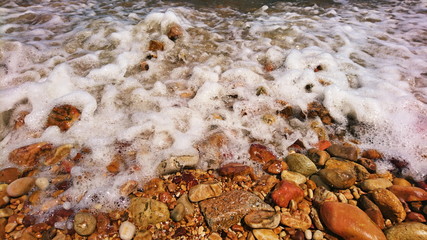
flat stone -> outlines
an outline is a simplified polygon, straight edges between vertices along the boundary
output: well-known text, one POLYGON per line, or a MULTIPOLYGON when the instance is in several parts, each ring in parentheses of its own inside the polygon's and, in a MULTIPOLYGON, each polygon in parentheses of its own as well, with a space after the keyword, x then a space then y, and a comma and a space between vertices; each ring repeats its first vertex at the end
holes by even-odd
POLYGON ((383 178, 377 178, 375 179, 368 179, 363 181, 360 185, 361 189, 367 192, 374 190, 378 188, 387 188, 393 185, 391 181, 387 179, 383 178))
POLYGON ((269 150, 266 146, 259 144, 251 144, 249 151, 250 159, 253 161, 261 163, 266 163, 272 160, 276 160, 277 159, 276 157, 271 150, 269 150))
POLYGON ((189 192, 188 197, 191 202, 197 202, 211 198, 220 196, 222 193, 222 189, 220 183, 206 183, 202 184, 199 184, 191 188, 189 192))
POLYGON ((13 168, 14 167, 10 168, 6 168, 1 170, 0 173, 0 183, 4 183, 8 184, 19 178, 19 177, 21 173, 18 168, 13 168))
POLYGON ((307 230, 312 224, 311 217, 310 219, 309 215, 298 211, 292 213, 288 212, 285 212, 281 214, 281 224, 288 226, 292 228, 299 229, 303 231, 307 230))
POLYGON ((25 146, 22 147, 14 150, 9 154, 9 161, 20 166, 28 167, 32 167, 36 166, 39 162, 41 158, 45 157, 50 154, 53 147, 53 145, 49 143, 45 142, 39 142, 41 143, 37 143, 25 146))
POLYGON ((286 163, 287 163, 290 170, 296 172, 300 173, 306 176, 309 176, 317 172, 317 168, 316 166, 309 158, 302 154, 297 153, 293 153, 288 155, 285 159, 286 163))
POLYGON ((370 175, 366 168, 361 165, 351 161, 345 160, 340 160, 335 158, 331 158, 326 162, 325 167, 329 169, 338 168, 342 170, 349 171, 357 177, 357 181, 362 181, 368 178, 370 175))
POLYGON ((420 201, 426 201, 427 199, 427 191, 426 191, 421 188, 409 186, 402 186, 394 185, 388 188, 388 189, 398 197, 398 198, 403 200, 407 202, 420 201))
POLYGON ((183 156, 174 156, 162 161, 157 168, 157 170, 160 175, 169 174, 180 171, 181 170, 185 168, 194 168, 198 165, 199 161, 199 156, 197 155, 185 155, 183 156))
POLYGON ((423 240, 427 239, 427 225, 421 223, 415 222, 405 222, 396 225, 386 230, 385 232, 387 239, 388 240, 423 240))
POLYGON ((270 211, 258 210, 257 211, 253 211, 248 214, 244 217, 244 222, 250 227, 256 229, 262 228, 265 229, 273 229, 277 227, 280 223, 281 215, 278 213, 270 211))
POLYGON ((240 190, 232 190, 234 191, 227 192, 222 195, 218 197, 209 199, 199 202, 200 209, 204 216, 208 225, 212 231, 217 231, 222 229, 226 229, 235 224, 241 221, 242 218, 251 211, 260 210, 270 211, 274 211, 274 209, 254 194, 246 191, 240 190))
POLYGON ((281 172, 281 179, 284 180, 291 181, 297 184, 298 185, 305 183, 307 181, 307 177, 299 173, 286 170, 285 170, 281 172))
POLYGON ((326 149, 327 151, 331 156, 338 157, 346 159, 353 161, 356 161, 358 157, 358 151, 357 147, 347 144, 349 145, 337 144, 333 144, 328 148, 326 149))
POLYGON ((7 194, 11 197, 18 197, 28 193, 32 188, 35 184, 35 179, 32 177, 24 177, 16 180, 9 184, 6 190, 7 194))
POLYGON ((278 235, 274 233, 274 231, 270 229, 253 229, 252 232, 256 239, 259 240, 279 240, 279 236, 278 235))
POLYGON ((397 196, 387 189, 379 188, 370 192, 374 201, 380 209, 384 216, 394 222, 400 223, 401 222, 406 218, 406 212, 402 204, 399 200, 397 196))
POLYGON ((330 230, 341 237, 347 240, 387 240, 384 234, 378 226, 374 223, 371 220, 367 214, 357 207, 352 205, 338 202, 325 202, 320 208, 320 214, 322 221, 326 226, 330 230))
POLYGON ((345 189, 351 187, 356 181, 356 176, 350 171, 340 169, 336 168, 337 169, 326 168, 328 169, 323 169, 319 171, 319 176, 330 186, 334 188, 343 189, 345 189))
POLYGON ((158 223, 169 219, 170 215, 167 205, 159 201, 147 198, 140 197, 132 198, 129 208, 130 218, 133 219, 133 223, 139 228, 146 229, 149 225, 158 223))

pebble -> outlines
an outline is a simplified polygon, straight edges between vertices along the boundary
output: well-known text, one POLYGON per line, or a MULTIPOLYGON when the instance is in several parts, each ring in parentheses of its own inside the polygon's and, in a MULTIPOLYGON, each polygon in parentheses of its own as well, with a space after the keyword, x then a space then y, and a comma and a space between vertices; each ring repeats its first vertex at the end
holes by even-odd
POLYGON ((33 177, 24 177, 16 180, 9 184, 6 190, 7 194, 11 197, 19 197, 23 195, 28 193, 32 188, 34 186, 35 180, 33 177))
POLYGON ((168 32, 167 35, 170 40, 175 41, 183 35, 183 31, 182 27, 177 24, 172 24, 170 27, 168 32))
POLYGON ((367 149, 369 150, 365 150, 362 154, 362 157, 370 159, 378 159, 382 158, 381 152, 380 154, 377 150, 373 149, 367 149))
POLYGON ((18 179, 21 174, 18 168, 13 168, 13 167, 11 168, 7 168, 0 170, 0 183, 4 183, 9 184, 15 180, 18 179))
POLYGON ((136 226, 142 229, 146 229, 150 224, 155 224, 169 219, 170 215, 167 205, 159 201, 152 199, 140 197, 132 198, 129 208, 128 208, 130 216, 136 226))
POLYGON ((320 208, 320 214, 322 221, 326 226, 330 230, 336 234, 347 240, 386 240, 385 236, 381 230, 377 225, 373 223, 366 213, 357 207, 352 205, 338 202, 325 202, 320 208))
POLYGON ((252 232, 256 239, 259 240, 279 240, 279 236, 275 233, 274 232, 273 230, 269 229, 253 229, 252 232))
POLYGON ((309 230, 305 230, 304 235, 307 240, 311 240, 313 237, 313 233, 309 230))
POLYGON ((266 146, 259 144, 251 144, 249 151, 250 159, 253 161, 261 163, 266 163, 272 160, 276 160, 277 158, 270 149, 269 150, 266 146))
POLYGON ((222 193, 222 189, 220 183, 205 183, 203 184, 199 184, 191 188, 189 192, 188 197, 191 202, 197 202, 208 199, 214 197, 220 196, 222 193))
POLYGON ((157 168, 157 172, 161 175, 169 174, 180 171, 181 170, 185 168, 194 168, 198 165, 199 161, 199 155, 185 155, 183 156, 174 156, 160 162, 160 163, 157 168))
POLYGON ((27 167, 33 167, 37 165, 39 161, 39 158, 45 155, 51 151, 53 147, 52 144, 45 142, 39 142, 41 143, 37 143, 25 146, 22 147, 14 150, 9 154, 9 161, 20 166, 27 167))
POLYGON ((6 218, 12 216, 14 213, 12 209, 8 208, 4 208, 0 209, 0 218, 6 218))
POLYGON ((300 229, 303 231, 307 230, 312 224, 312 223, 311 219, 308 214, 302 213, 298 211, 296 211, 291 213, 289 212, 285 212, 281 214, 281 224, 291 227, 291 228, 300 229))
POLYGON ((313 240, 322 240, 324 236, 324 233, 322 231, 318 230, 316 230, 313 235, 313 240))
POLYGON ((325 167, 325 168, 329 168, 331 169, 336 168, 350 172, 357 177, 357 181, 362 181, 368 178, 369 178, 370 174, 366 169, 366 168, 361 165, 351 161, 345 160, 341 160, 334 158, 332 158, 326 162, 325 167))
POLYGON ((323 166, 330 157, 329 153, 328 153, 325 151, 321 151, 317 149, 313 148, 311 149, 309 149, 308 152, 307 156, 317 165, 319 166, 323 166))
POLYGON ((224 165, 218 169, 218 174, 221 176, 226 176, 232 178, 238 176, 245 176, 249 175, 252 178, 254 178, 254 171, 252 167, 239 163, 230 163, 224 165))
POLYGON ((286 170, 285 170, 281 172, 281 179, 284 180, 291 181, 297 184, 298 185, 305 183, 307 180, 306 176, 303 175, 299 173, 286 170))
POLYGON ((386 230, 385 232, 387 239, 388 240, 423 240, 427 239, 427 225, 421 223, 415 222, 405 222, 396 225, 386 230))
POLYGON ((290 170, 296 172, 300 173, 306 176, 309 176, 317 172, 317 168, 316 166, 309 158, 302 154, 297 153, 293 153, 288 155, 285 159, 286 163, 287 163, 290 170))
POLYGON ((280 223, 281 218, 280 214, 272 211, 256 210, 258 211, 253 211, 248 214, 244 217, 244 222, 250 227, 254 229, 264 228, 265 229, 273 229, 277 227, 280 223))
POLYGON ((81 111, 75 107, 71 105, 65 104, 66 105, 62 105, 54 107, 48 117, 46 127, 53 126, 57 126, 59 127, 61 131, 67 131, 74 123, 80 119, 81 111))
POLYGON ((194 212, 194 207, 191 203, 188 198, 188 194, 186 193, 185 193, 177 200, 177 204, 175 208, 171 212, 171 217, 173 220, 178 222, 179 221, 183 219, 185 215, 192 215, 194 212))
POLYGON ((387 179, 383 178, 377 178, 375 179, 368 179, 363 181, 360 185, 361 189, 367 192, 374 190, 378 188, 387 188, 393 185, 391 181, 387 179))
POLYGON ((80 212, 75 215, 74 220, 74 224, 73 222, 74 229, 79 235, 86 236, 90 235, 95 231, 96 225, 96 219, 92 214, 85 212, 80 212))
POLYGON ((426 220, 424 216, 420 213, 414 212, 408 212, 405 221, 408 222, 406 221, 420 222, 424 222, 422 223, 426 222, 426 220))
POLYGON ((283 171, 287 169, 289 169, 288 168, 287 164, 283 161, 279 160, 270 160, 269 162, 265 163, 262 169, 266 172, 272 174, 279 174, 283 171))
POLYGON ((406 212, 402 204, 399 200, 396 195, 395 195, 390 191, 386 189, 379 188, 372 191, 371 192, 372 197, 374 201, 380 209, 383 215, 387 218, 388 218, 394 222, 400 223, 401 222, 406 218, 406 212))
POLYGON ((393 185, 406 186, 412 187, 411 186, 413 185, 410 182, 403 178, 394 178, 393 181, 393 185))
POLYGON ((427 199, 427 191, 426 191, 421 188, 409 186, 404 186, 394 185, 388 188, 388 189, 398 197, 398 198, 403 200, 407 202, 420 201, 426 201, 427 199))
POLYGON ((304 191, 297 185, 293 182, 285 180, 281 180, 276 186, 271 194, 271 197, 275 204, 281 207, 288 207, 289 201, 293 200, 297 203, 301 201, 303 199, 304 195, 304 191))
POLYGON ((197 143, 196 146, 199 151, 200 162, 204 168, 209 169, 218 169, 225 160, 225 155, 223 149, 225 149, 227 145, 230 141, 226 135, 222 132, 216 132, 209 136, 204 140, 197 143))
POLYGON ((314 190, 313 199, 313 203, 319 205, 319 206, 326 202, 330 201, 337 202, 338 200, 337 196, 332 192, 322 187, 319 187, 314 190))
POLYGON ((328 148, 325 150, 332 156, 350 160, 352 161, 356 161, 358 157, 358 151, 357 147, 354 146, 349 144, 333 144, 328 148))
POLYGON ((382 214, 381 211, 378 206, 374 203, 365 195, 363 195, 359 200, 359 205, 361 209, 365 211, 365 212, 371 219, 380 229, 384 229, 385 228, 384 219, 382 214))
POLYGON ((48 179, 44 177, 39 177, 41 178, 37 178, 35 182, 36 186, 41 190, 43 190, 47 189, 47 188, 49 185, 49 181, 48 179))
POLYGON ((131 240, 135 234, 136 230, 136 226, 132 223, 128 221, 124 221, 126 222, 122 222, 119 228, 119 235, 122 240, 131 240))
MULTIPOLYGON (((330 186, 318 175, 316 174, 310 176, 310 180, 314 182, 317 188, 318 187, 322 187, 328 190, 331 190, 330 186)), ((314 187, 313 189, 315 189, 314 187)))
POLYGON ((369 172, 374 173, 376 172, 377 168, 377 166, 375 162, 374 161, 374 160, 366 158, 359 158, 357 162, 366 168, 369 172))
POLYGON ((340 169, 333 169, 327 168, 319 171, 319 176, 329 185, 334 188, 343 189, 349 188, 351 186, 356 182, 356 177, 352 172, 340 169))
POLYGON ((205 217, 206 222, 212 231, 217 231, 222 229, 226 229, 235 224, 239 223, 243 217, 247 214, 252 211, 259 210, 274 211, 274 209, 253 193, 241 190, 234 190, 222 194, 221 196, 209 199, 199 202, 200 209, 202 213, 205 217))
POLYGON ((4 207, 5 205, 9 203, 10 199, 5 191, 1 191, 0 194, 0 207, 4 207))

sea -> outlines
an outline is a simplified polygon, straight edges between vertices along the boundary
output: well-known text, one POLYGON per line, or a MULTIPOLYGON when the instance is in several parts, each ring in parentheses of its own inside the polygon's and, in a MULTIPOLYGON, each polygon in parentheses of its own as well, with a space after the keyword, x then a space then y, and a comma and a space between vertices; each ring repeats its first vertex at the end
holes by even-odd
MULTIPOLYGON (((197 145, 213 134, 222 133, 228 140, 223 150, 224 161, 251 164, 248 155, 249 146, 254 142, 265 145, 279 157, 285 157, 295 142, 307 149, 316 146, 320 140, 344 141, 357 145, 361 150, 378 149, 384 157, 377 161, 379 172, 396 169, 393 161, 407 164, 400 173, 421 182, 427 178, 427 0, 305 0, 282 1, 254 0, 184 1, 84 0, 56 1, 52 0, 10 1, 0 0, 0 168, 14 166, 8 159, 10 152, 17 148, 39 142, 48 142, 57 146, 72 144, 71 157, 84 147, 90 149, 90 154, 71 169, 73 184, 64 194, 71 196, 70 204, 77 207, 97 206, 108 207, 125 205, 126 201, 119 195, 119 187, 130 180, 144 181, 156 176, 159 163, 172 157, 199 155, 197 145), (73 105, 81 111, 81 119, 65 132, 55 126, 45 127, 48 116, 53 107, 66 104, 73 105), (126 152, 134 156, 125 164, 130 166, 113 175, 105 168, 119 151, 117 145, 126 147, 126 152), (308 117, 312 102, 320 103, 333 120, 331 124, 322 122, 318 116, 308 117), (24 127, 13 129, 14 121, 21 111, 27 111, 24 127), (181 31, 177 38, 167 37, 172 25, 181 31), (153 41, 161 42, 161 49, 149 47, 153 41)), ((37 176, 52 178, 52 170, 45 166, 37 176)), ((201 159, 198 167, 205 169, 210 167, 201 159)))

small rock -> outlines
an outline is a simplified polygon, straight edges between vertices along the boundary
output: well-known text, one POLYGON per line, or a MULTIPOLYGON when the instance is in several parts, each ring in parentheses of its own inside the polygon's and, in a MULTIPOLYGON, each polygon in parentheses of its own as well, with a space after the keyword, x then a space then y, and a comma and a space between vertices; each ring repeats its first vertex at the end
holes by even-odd
POLYGON ((387 238, 387 240, 423 240, 427 239, 427 225, 421 223, 415 222, 404 222, 391 227, 385 231, 385 234, 387 238))
POLYGON ((185 215, 192 215, 194 212, 194 208, 188 198, 188 194, 186 193, 185 193, 177 200, 177 204, 173 211, 171 211, 171 217, 173 220, 178 222, 179 221, 183 219, 185 215))
POLYGON ((322 240, 324 236, 324 233, 322 231, 318 230, 316 230, 313 235, 313 240, 322 240))
POLYGON ((270 174, 279 174, 283 171, 287 169, 289 169, 288 168, 287 164, 283 161, 279 160, 270 160, 269 162, 265 163, 262 169, 266 172, 270 174))
POLYGON ((310 213, 309 213, 313 223, 316 228, 323 231, 324 229, 324 227, 321 221, 317 210, 315 209, 317 208, 312 207, 310 213))
POLYGON ((395 194, 398 198, 403 200, 407 202, 420 201, 426 201, 427 199, 427 191, 417 187, 393 185, 394 186, 389 187, 388 190, 395 194))
POLYGON ((249 151, 250 159, 253 161, 261 163, 266 163, 272 160, 276 160, 277 158, 266 146, 259 144, 251 144, 249 151))
POLYGON ((0 207, 4 207, 7 203, 8 204, 10 199, 9 198, 6 192, 5 191, 1 191, 0 194, 0 207))
POLYGON ((13 150, 9 155, 9 161, 20 166, 27 167, 33 167, 38 164, 39 160, 43 157, 45 157, 50 154, 53 147, 52 144, 45 142, 39 142, 41 143, 37 143, 29 145, 13 150))
POLYGON ((190 201, 193 202, 197 202, 210 198, 220 196, 222 193, 222 189, 220 183, 203 183, 205 184, 200 184, 195 186, 190 189, 188 196, 190 201))
POLYGON ((270 192, 271 190, 279 181, 275 176, 269 175, 263 175, 256 183, 254 187, 254 192, 262 193, 266 195, 266 194, 270 192))
POLYGON ((8 195, 11 197, 19 197, 23 195, 28 193, 31 190, 35 183, 35 179, 31 177, 24 177, 16 180, 9 184, 6 190, 8 195))
POLYGON ((248 214, 244 217, 244 222, 250 227, 254 229, 262 228, 267 229, 273 229, 277 227, 280 223, 281 215, 278 213, 270 211, 258 210, 257 211, 253 211, 248 214))
POLYGON ((18 179, 21 174, 21 173, 18 168, 13 168, 13 167, 11 168, 6 168, 1 170, 0 173, 0 183, 4 183, 9 184, 15 180, 18 179))
POLYGON ((310 180, 314 182, 316 186, 317 188, 317 186, 325 188, 327 190, 331 190, 331 188, 319 175, 315 174, 310 176, 310 180))
POLYGON ((378 206, 373 203, 366 195, 363 195, 359 200, 359 202, 360 208, 364 210, 365 212, 371 219, 380 229, 384 229, 385 228, 384 219, 382 214, 381 211, 378 206))
POLYGON ((295 183, 298 185, 305 183, 307 180, 306 176, 303 175, 299 173, 285 170, 281 172, 281 179, 284 180, 290 181, 295 183))
POLYGON ((256 210, 275 211, 271 206, 267 204, 254 194, 246 191, 238 190, 232 190, 234 191, 227 192, 222 195, 218 197, 205 200, 200 202, 199 204, 201 211, 205 217, 206 221, 208 225, 212 231, 216 231, 229 228, 231 226, 240 222, 243 217, 250 212, 256 210))
POLYGON ((163 51, 164 49, 164 43, 160 41, 156 40, 150 40, 148 50, 151 51, 163 51))
POLYGON ((61 131, 67 131, 75 122, 79 120, 81 113, 81 111, 75 107, 71 105, 60 105, 62 106, 58 106, 54 107, 48 117, 46 127, 53 126, 57 126, 59 127, 61 131))
POLYGON ((289 212, 285 212, 281 214, 281 224, 291 227, 291 228, 300 229, 303 231, 307 230, 312 224, 312 222, 308 214, 302 213, 297 211, 292 213, 289 212))
POLYGON ((275 188, 271 194, 271 197, 275 204, 281 207, 287 207, 290 201, 293 200, 297 203, 301 201, 303 199, 304 195, 304 191, 297 185, 293 182, 285 180, 283 180, 277 184, 275 188))
POLYGON ((0 218, 6 218, 12 216, 14 213, 12 209, 8 208, 4 208, 0 209, 0 218))
POLYGON ((240 163, 230 163, 228 164, 227 164, 218 169, 218 172, 220 176, 224 176, 232 178, 238 176, 245 176, 249 175, 253 180, 255 177, 255 176, 253 168, 240 163))
POLYGON ((404 208, 402 204, 396 196, 390 191, 386 189, 380 188, 379 188, 372 191, 371 192, 372 197, 374 201, 380 209, 384 216, 394 222, 400 223, 401 222, 406 218, 406 213, 404 208))
POLYGON ((327 152, 332 156, 350 160, 352 161, 356 161, 358 157, 358 148, 352 145, 336 144, 332 144, 328 149, 327 147, 327 152))
POLYGON ((91 234, 95 231, 96 225, 96 219, 92 214, 85 212, 80 212, 75 215, 74 220, 74 229, 79 235, 83 236, 87 236, 91 234))
POLYGON ((352 174, 352 172, 340 169, 335 169, 327 168, 319 171, 319 176, 329 185, 334 188, 343 189, 345 189, 351 187, 356 181, 356 176, 352 174))
POLYGON ((175 41, 183 35, 183 31, 182 27, 177 24, 172 24, 169 28, 167 35, 170 40, 175 41))
POLYGON ((426 222, 426 220, 424 216, 420 213, 412 212, 408 212, 405 221, 421 222, 422 223, 426 222))
POLYGON ((383 178, 377 178, 375 179, 368 179, 363 181, 360 185, 361 189, 367 192, 374 190, 378 188, 387 188, 393 185, 390 181, 390 180, 383 178))
POLYGON ((353 172, 351 173, 357 177, 357 181, 362 181, 368 178, 369 178, 370 174, 366 169, 366 168, 361 165, 351 161, 345 160, 340 160, 335 158, 331 158, 326 162, 325 167, 330 169, 337 168, 346 171, 353 172))
POLYGON ((170 215, 167 205, 159 201, 147 198, 137 197, 132 199, 128 210, 131 218, 136 226, 142 229, 146 229, 150 224, 155 224, 169 219, 170 215))
POLYGON ((406 186, 412 187, 411 186, 413 185, 410 182, 403 178, 394 178, 393 181, 393 185, 406 186))
POLYGON ((127 196, 136 191, 138 186, 138 182, 134 180, 129 180, 120 187, 120 194, 123 196, 127 196))
POLYGON ((320 208, 320 215, 323 222, 329 230, 342 237, 349 240, 387 240, 379 227, 371 221, 371 220, 362 210, 355 206, 348 204, 337 202, 325 202, 320 208))
POLYGON ((119 235, 122 240, 131 240, 135 234, 136 230, 136 226, 132 223, 128 221, 124 221, 126 222, 122 222, 119 228, 119 235))
POLYGON ((37 178, 35 182, 36 186, 41 190, 46 190, 49 185, 49 181, 48 179, 44 177, 39 177, 41 178, 37 178))
POLYGON ((184 156, 174 156, 162 161, 158 166, 157 170, 160 175, 170 174, 176 172, 177 172, 185 168, 194 168, 198 165, 199 161, 199 156, 197 155, 192 156, 190 155, 186 155, 184 156))
POLYGON ((319 187, 314 190, 313 199, 313 203, 314 203, 320 206, 321 205, 325 202, 331 201, 335 202, 339 200, 338 199, 336 195, 330 191, 329 191, 322 187, 319 187))
POLYGON ((374 173, 375 173, 377 169, 377 165, 376 164, 372 159, 364 158, 359 158, 357 162, 367 169, 369 172, 374 173))
POLYGON ((225 160, 228 153, 227 151, 227 147, 229 140, 225 134, 221 132, 217 132, 209 136, 204 140, 196 144, 196 147, 199 151, 200 162, 202 163, 202 167, 208 169, 218 169, 225 160))
POLYGON ((273 230, 269 229, 253 229, 252 232, 256 239, 259 240, 279 240, 279 236, 275 233, 274 232, 273 230))
POLYGON ((300 173, 306 176, 309 176, 317 172, 317 168, 315 164, 308 158, 305 155, 297 153, 292 153, 294 154, 289 154, 285 159, 285 160, 288 165, 290 170, 296 172, 300 173))
POLYGON ((380 154, 377 150, 373 149, 367 149, 369 150, 365 150, 362 154, 362 157, 370 159, 381 159, 382 157, 381 152, 380 154))
POLYGON ((325 151, 321 151, 317 149, 313 148, 311 149, 309 149, 308 152, 307 156, 317 165, 319 166, 323 166, 330 157, 329 153, 328 153, 325 151))

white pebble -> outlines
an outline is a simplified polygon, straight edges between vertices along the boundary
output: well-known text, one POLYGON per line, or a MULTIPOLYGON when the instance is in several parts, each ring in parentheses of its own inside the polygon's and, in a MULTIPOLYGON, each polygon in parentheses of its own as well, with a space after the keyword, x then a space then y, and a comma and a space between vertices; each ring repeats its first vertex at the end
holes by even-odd
POLYGON ((313 235, 313 240, 322 240, 324 235, 322 231, 318 230, 316 230, 313 235))
POLYGON ((40 189, 43 190, 47 189, 47 188, 49 185, 49 181, 48 179, 44 177, 39 177, 41 178, 37 178, 35 182, 36 186, 40 189))
POLYGON ((304 233, 305 237, 307 240, 311 240, 312 238, 312 232, 310 230, 306 230, 304 233))
POLYGON ((67 201, 68 202, 64 202, 63 205, 62 205, 65 210, 67 210, 71 209, 71 203, 67 201))
POLYGON ((135 234, 136 228, 134 224, 128 221, 124 221, 120 226, 119 231, 120 238, 123 240, 131 240, 135 234))

